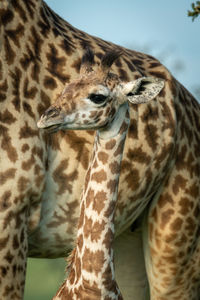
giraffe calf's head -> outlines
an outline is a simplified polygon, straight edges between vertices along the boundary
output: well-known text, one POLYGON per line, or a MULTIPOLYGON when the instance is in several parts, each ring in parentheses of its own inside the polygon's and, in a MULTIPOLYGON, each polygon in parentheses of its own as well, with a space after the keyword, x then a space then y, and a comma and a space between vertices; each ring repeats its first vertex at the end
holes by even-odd
POLYGON ((148 102, 157 96, 164 86, 164 82, 163 80, 150 77, 142 77, 136 80, 128 82, 122 82, 118 76, 110 72, 110 69, 114 61, 120 56, 119 52, 113 51, 106 53, 102 59, 100 64, 94 71, 94 53, 88 49, 82 59, 80 74, 79 78, 66 85, 62 93, 52 106, 49 107, 41 117, 37 124, 39 128, 47 129, 52 132, 55 132, 61 129, 95 129, 93 130, 104 128, 112 122, 118 112, 119 107, 126 102, 130 102, 136 104, 148 102))

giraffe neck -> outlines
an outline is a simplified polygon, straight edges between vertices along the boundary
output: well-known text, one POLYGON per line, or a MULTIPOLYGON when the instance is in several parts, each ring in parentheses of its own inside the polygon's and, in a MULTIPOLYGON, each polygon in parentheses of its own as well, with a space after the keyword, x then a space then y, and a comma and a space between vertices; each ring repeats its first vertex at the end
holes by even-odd
POLYGON ((97 132, 94 144, 92 158, 87 173, 81 201, 81 212, 78 229, 77 242, 77 246, 74 252, 74 259, 70 273, 66 285, 73 290, 73 295, 76 294, 76 290, 84 290, 88 297, 92 298, 94 292, 96 299, 104 299, 107 295, 114 299, 121 299, 121 295, 115 281, 113 257, 114 221, 115 206, 117 198, 119 177, 124 144, 129 124, 128 104, 124 104, 119 110, 119 114, 108 128, 97 132), (115 136, 112 135, 115 128, 115 136))

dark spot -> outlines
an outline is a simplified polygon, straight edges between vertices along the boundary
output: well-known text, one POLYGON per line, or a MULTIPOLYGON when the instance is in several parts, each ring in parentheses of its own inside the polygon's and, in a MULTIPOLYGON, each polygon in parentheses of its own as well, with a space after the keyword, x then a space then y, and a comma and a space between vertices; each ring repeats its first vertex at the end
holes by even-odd
POLYGON ((45 76, 44 81, 43 80, 44 86, 48 89, 52 90, 55 89, 57 86, 57 84, 54 78, 49 76, 45 76))
POLYGON ((91 180, 93 180, 97 182, 97 183, 101 183, 107 179, 107 177, 106 173, 103 169, 100 171, 96 172, 92 174, 91 180))
POLYGON ((174 210, 173 209, 169 209, 165 211, 164 211, 161 216, 161 226, 160 224, 161 229, 164 229, 165 227, 169 222, 171 218, 174 213, 174 210))

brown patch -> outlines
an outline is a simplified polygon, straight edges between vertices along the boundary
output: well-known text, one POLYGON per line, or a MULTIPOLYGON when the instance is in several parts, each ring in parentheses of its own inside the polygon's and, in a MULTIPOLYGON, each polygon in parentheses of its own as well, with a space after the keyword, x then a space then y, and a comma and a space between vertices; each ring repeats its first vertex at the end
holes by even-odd
POLYGON ((166 145, 163 145, 161 149, 162 149, 160 153, 157 153, 157 154, 155 158, 155 167, 157 170, 161 170, 160 169, 162 165, 164 160, 170 157, 168 156, 173 152, 171 151, 175 148, 174 147, 173 143, 170 143, 166 145))
POLYGON ((175 232, 176 232, 180 231, 183 223, 183 220, 181 218, 177 217, 172 223, 170 226, 170 229, 175 232))
POLYGON ((143 148, 141 147, 137 147, 139 148, 134 148, 132 151, 130 148, 127 154, 127 158, 132 162, 134 161, 140 163, 140 164, 144 164, 148 165, 149 164, 151 159, 150 155, 149 155, 141 149, 143 148))
POLYGON ((25 191, 27 188, 29 183, 30 183, 29 179, 23 176, 21 176, 18 180, 17 186, 18 184, 18 190, 20 193, 25 192, 25 191))
POLYGON ((79 249, 80 253, 82 251, 83 243, 83 236, 81 233, 78 237, 77 245, 79 249))
POLYGON ((13 146, 12 144, 12 140, 10 136, 9 135, 9 129, 2 125, 0 125, 0 136, 2 136, 2 140, 1 145, 2 149, 7 153, 8 157, 9 158, 11 162, 16 162, 18 158, 18 155, 16 150, 13 146))
POLYGON ((114 156, 117 156, 123 153, 124 144, 124 140, 121 140, 121 141, 118 146, 115 152, 114 151, 114 156))
POLYGON ((8 30, 5 30, 6 33, 6 37, 7 35, 19 49, 20 47, 20 43, 19 45, 20 37, 22 37, 24 34, 24 25, 23 27, 21 23, 19 23, 16 29, 10 30, 12 29, 8 30))
POLYGON ((73 64, 71 66, 74 70, 75 68, 76 73, 79 73, 81 64, 81 58, 77 58, 79 59, 74 60, 73 64))
POLYGON ((39 147, 35 146, 33 147, 31 153, 32 151, 32 155, 37 156, 41 161, 42 163, 43 161, 43 149, 39 147))
POLYGON ((91 236, 91 241, 93 242, 95 242, 93 241, 98 242, 99 239, 101 238, 102 232, 105 228, 105 223, 103 220, 100 224, 97 220, 93 225, 92 227, 91 236))
POLYGON ((199 186, 199 184, 195 183, 193 183, 187 190, 186 188, 186 193, 192 197, 196 199, 198 198, 200 189, 199 186))
POLYGON ((56 88, 57 86, 57 84, 54 78, 50 76, 45 76, 43 83, 44 83, 45 88, 52 90, 56 88))
POLYGON ((4 238, 0 238, 0 250, 5 250, 8 242, 9 240, 9 234, 8 236, 4 238))
POLYGON ((26 13, 22 6, 21 6, 19 2, 13 1, 12 0, 12 5, 16 11, 19 15, 20 19, 21 19, 25 22, 27 22, 27 18, 26 13))
MULTIPOLYGON (((5 101, 7 97, 6 93, 8 89, 7 79, 5 79, 4 82, 3 81, 0 85, 0 102, 1 102, 5 101)), ((3 73, 1 70, 1 61, 0 63, 0 74, 2 73, 3 73)), ((0 79, 1 79, 1 75, 0 75, 0 79)))
POLYGON ((124 121, 121 126, 120 129, 119 133, 122 134, 125 132, 127 131, 125 130, 127 130, 129 125, 124 121))
POLYGON ((116 205, 116 201, 110 201, 109 204, 108 208, 105 212, 104 215, 107 219, 108 218, 113 215, 114 216, 115 209, 116 205))
POLYGON ((179 174, 175 177, 174 182, 174 183, 172 187, 173 192, 176 196, 178 194, 180 190, 185 190, 186 186, 186 184, 188 180, 183 177, 183 176, 179 174))
POLYGON ((114 148, 116 144, 116 141, 113 139, 111 139, 108 143, 107 141, 105 148, 106 146, 106 150, 110 150, 114 148))
POLYGON ((71 285, 74 284, 75 278, 75 272, 74 268, 72 268, 69 275, 67 281, 68 279, 71 285))
POLYGON ((50 106, 50 99, 48 95, 42 90, 40 94, 40 98, 42 103, 39 103, 37 107, 37 110, 39 115, 43 114, 46 109, 50 106))
POLYGON ((15 172, 16 174, 17 169, 13 168, 10 168, 8 169, 4 172, 0 172, 0 179, 1 185, 2 185, 8 181, 6 180, 9 180, 15 177, 15 172))
POLYGON ((83 227, 84 237, 87 238, 89 237, 92 231, 92 227, 93 221, 92 219, 87 217, 86 215, 84 218, 84 223, 83 227))
POLYGON ((22 169, 26 171, 30 170, 33 165, 35 164, 35 160, 34 156, 31 156, 30 159, 26 160, 28 161, 23 161, 21 165, 22 169))
MULTIPOLYGON (((115 281, 113 280, 112 279, 113 275, 112 277, 112 271, 110 263, 106 268, 104 273, 103 274, 103 283, 107 291, 113 292, 116 296, 118 294, 117 285, 115 281)), ((107 298, 108 299, 109 299, 108 295, 107 298)), ((119 299, 121 298, 116 298, 119 299)))
POLYGON ((10 199, 11 195, 11 191, 7 191, 5 192, 4 192, 1 198, 0 207, 0 211, 4 211, 8 209, 11 205, 10 199))
POLYGON ((39 134, 39 130, 35 130, 31 128, 28 124, 28 122, 25 122, 25 125, 20 129, 19 136, 20 139, 32 138, 37 136, 37 138, 39 134))
POLYGON ((112 179, 114 180, 109 180, 107 184, 107 187, 110 191, 110 193, 114 193, 117 187, 117 184, 116 179, 112 179))
POLYGON ((131 172, 128 173, 125 178, 128 188, 129 188, 134 191, 136 191, 140 186, 140 179, 141 181, 140 175, 138 169, 134 168, 133 169, 132 167, 131 172))
POLYGON ((28 144, 25 143, 22 147, 21 150, 23 153, 27 152, 30 148, 28 144))
POLYGON ((32 49, 35 60, 41 61, 40 60, 40 55, 42 51, 43 38, 42 40, 41 37, 39 33, 38 29, 33 26, 31 26, 30 30, 30 34, 31 34, 29 38, 29 42, 30 41, 32 45, 31 44, 31 49, 32 49))
POLYGON ((6 109, 4 112, 0 113, 0 121, 3 123, 10 125, 14 123, 17 119, 6 109))
POLYGON ((10 264, 11 264, 14 257, 11 253, 10 250, 9 250, 4 257, 5 260, 10 264))
POLYGON ((64 70, 66 70, 65 65, 66 67, 66 57, 62 56, 59 56, 59 52, 58 50, 53 43, 49 43, 49 47, 48 50, 49 50, 46 54, 47 59, 48 61, 48 65, 47 69, 52 76, 53 77, 55 77, 64 84, 65 84, 70 81, 68 80, 70 79, 69 75, 64 73, 64 70))
POLYGON ((89 189, 86 196, 86 207, 88 208, 89 207, 92 202, 93 204, 94 198, 95 200, 94 193, 94 189, 93 191, 90 187, 89 189))
POLYGON ((10 44, 9 40, 7 36, 4 36, 5 40, 4 40, 5 56, 7 64, 10 65, 14 63, 14 60, 16 56, 16 54, 13 50, 10 44))
POLYGON ((193 236, 195 232, 195 229, 196 231, 198 225, 197 221, 192 218, 193 217, 189 217, 186 219, 186 223, 185 230, 189 236, 193 236))
POLYGON ((165 72, 161 71, 156 70, 152 71, 151 71, 148 73, 154 77, 160 78, 166 80, 167 80, 167 76, 165 72))
POLYGON ((185 168, 185 160, 187 153, 188 149, 186 145, 185 144, 183 145, 182 146, 179 152, 177 157, 176 166, 178 170, 181 170, 185 168))
POLYGON ((89 162, 90 157, 90 153, 87 146, 89 145, 89 146, 91 145, 86 138, 81 138, 79 132, 75 133, 75 131, 68 131, 68 135, 64 134, 63 137, 68 145, 77 153, 76 158, 77 162, 78 160, 79 162, 85 170, 87 170, 89 162))
POLYGON ((128 132, 128 136, 133 139, 138 139, 138 131, 137 120, 133 119, 131 119, 131 121, 128 132))
POLYGON ((93 111, 91 111, 89 117, 90 118, 95 118, 97 115, 97 111, 95 110, 93 111))
MULTIPOLYGON (((93 284, 87 280, 83 277, 82 280, 82 286, 78 289, 80 290, 75 290, 75 294, 77 295, 77 300, 81 294, 81 300, 92 300, 101 299, 101 289, 99 289, 97 283, 95 282, 93 282, 93 284)), ((68 298, 71 299, 72 299, 72 297, 68 298)), ((67 298, 63 299, 64 300, 67 298)))
POLYGON ((124 69, 120 68, 121 69, 118 69, 120 79, 123 81, 128 81, 129 79, 129 77, 127 73, 124 69))
POLYGON ((102 110, 98 112, 96 118, 99 118, 103 115, 104 111, 102 110))
POLYGON ((108 251, 109 251, 109 255, 110 255, 110 251, 113 245, 114 234, 112 230, 109 228, 105 235, 103 242, 103 243, 108 251))
POLYGON ((1 266, 0 269, 0 271, 1 277, 5 278, 3 277, 5 277, 7 273, 8 267, 1 266))
MULTIPOLYGON (((180 250, 182 246, 186 245, 186 244, 188 240, 188 236, 187 238, 185 234, 181 234, 183 235, 179 236, 178 241, 174 244, 179 247, 180 247, 180 250)), ((182 252, 181 258, 183 258, 183 254, 182 252)), ((168 242, 167 239, 166 241, 168 242)))
POLYGON ((98 154, 98 159, 104 164, 106 164, 108 159, 108 154, 106 152, 100 151, 98 154))
POLYGON ((112 162, 114 163, 109 164, 109 168, 110 168, 112 174, 119 174, 120 172, 120 166, 118 162, 116 161, 112 162))
POLYGON ((26 78, 24 81, 24 87, 23 89, 24 97, 30 99, 34 99, 37 92, 38 91, 36 87, 35 86, 29 87, 29 80, 26 78))
POLYGON ((161 223, 160 225, 161 229, 164 229, 165 227, 169 222, 171 218, 174 213, 174 210, 173 209, 169 209, 165 211, 164 211, 161 216, 161 223))
POLYGON ((6 28, 6 25, 12 21, 14 17, 14 16, 13 12, 9 9, 0 9, 0 16, 1 24, 3 24, 6 28))
POLYGON ((85 209, 83 201, 81 204, 80 210, 80 214, 78 228, 79 229, 83 227, 84 218, 85 214, 85 209))
POLYGON ((156 132, 158 131, 156 126, 152 124, 147 124, 149 125, 146 125, 144 130, 145 138, 149 146, 152 150, 153 151, 155 151, 157 148, 158 144, 159 134, 156 132))
POLYGON ((13 238, 13 242, 12 245, 14 250, 18 249, 19 247, 19 242, 17 234, 15 234, 13 238))
POLYGON ((194 203, 191 201, 186 197, 182 197, 179 202, 180 208, 179 213, 184 216, 190 212, 194 206, 194 203))
POLYGON ((67 191, 69 191, 71 194, 72 192, 72 188, 74 180, 77 178, 78 174, 77 170, 75 170, 68 174, 66 174, 66 171, 68 167, 69 161, 69 159, 63 159, 53 173, 53 178, 56 183, 57 183, 58 187, 57 195, 61 195, 67 191))
POLYGON ((158 206, 161 208, 163 208, 165 205, 170 203, 172 206, 174 203, 174 201, 172 197, 169 193, 164 193, 166 194, 161 194, 161 195, 158 201, 158 206))
POLYGON ((107 196, 105 192, 102 190, 103 191, 98 191, 95 196, 93 200, 94 200, 93 203, 93 208, 96 212, 97 211, 98 214, 100 214, 100 213, 104 207, 105 201, 107 200, 107 196))
POLYGON ((82 266, 84 270, 85 270, 90 273, 95 273, 96 276, 101 272, 103 265, 105 261, 104 254, 104 252, 100 250, 98 250, 94 252, 89 249, 86 247, 82 258, 83 264, 82 266))
POLYGON ((76 257, 75 262, 76 266, 75 264, 76 274, 76 280, 80 280, 79 279, 81 275, 81 262, 79 257, 78 256, 77 254, 76 257))
POLYGON ((97 183, 101 183, 107 179, 107 176, 105 171, 103 170, 101 170, 101 171, 93 173, 91 179, 92 180, 96 181, 97 183))
POLYGON ((145 110, 143 114, 141 115, 141 119, 144 123, 148 123, 149 121, 153 121, 157 120, 159 116, 158 113, 158 106, 154 107, 151 105, 147 105, 145 110))

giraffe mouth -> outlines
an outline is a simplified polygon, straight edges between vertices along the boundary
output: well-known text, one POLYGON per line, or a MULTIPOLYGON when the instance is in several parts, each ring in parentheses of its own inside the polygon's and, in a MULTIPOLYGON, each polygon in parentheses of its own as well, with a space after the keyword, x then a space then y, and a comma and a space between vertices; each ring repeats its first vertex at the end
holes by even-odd
POLYGON ((43 128, 44 131, 51 134, 58 132, 61 128, 62 130, 62 124, 55 124, 51 125, 45 128, 43 128))

